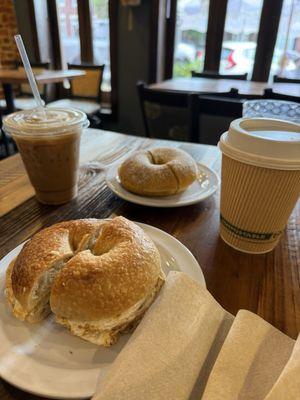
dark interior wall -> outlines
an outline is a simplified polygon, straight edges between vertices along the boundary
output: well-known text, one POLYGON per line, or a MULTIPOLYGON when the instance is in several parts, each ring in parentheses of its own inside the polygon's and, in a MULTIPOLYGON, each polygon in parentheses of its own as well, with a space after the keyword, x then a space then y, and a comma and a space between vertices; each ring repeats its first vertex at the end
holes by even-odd
MULTIPOLYGON (((35 63, 35 53, 33 35, 32 27, 31 22, 28 2, 25 0, 14 0, 18 29, 18 33, 21 34, 28 54, 29 59, 35 63)), ((46 1, 45 4, 46 6, 46 1)))
POLYGON ((150 32, 149 24, 150 20, 150 1, 142 1, 140 6, 132 8, 132 30, 128 30, 129 14, 129 8, 120 6, 119 10, 118 55, 118 60, 119 112, 118 130, 122 132, 133 134, 142 135, 144 131, 136 87, 136 82, 139 80, 147 81, 149 74, 149 54, 150 32))

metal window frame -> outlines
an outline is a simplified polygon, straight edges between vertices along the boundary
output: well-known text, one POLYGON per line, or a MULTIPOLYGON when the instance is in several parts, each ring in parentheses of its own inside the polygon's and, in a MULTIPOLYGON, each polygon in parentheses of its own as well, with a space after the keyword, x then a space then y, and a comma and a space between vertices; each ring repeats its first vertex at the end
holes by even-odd
POLYGON ((219 72, 222 48, 223 39, 227 9, 228 0, 210 0, 209 5, 209 10, 207 31, 206 38, 205 54, 204 67, 204 71, 208 71, 219 72))
POLYGON ((175 39, 176 20, 177 6, 177 0, 166 0, 165 23, 166 24, 165 31, 165 56, 164 75, 164 79, 168 79, 172 78, 173 72, 174 57, 175 39))
MULTIPOLYGON (((264 0, 262 7, 254 64, 252 74, 252 80, 259 81, 267 81, 269 76, 274 51, 276 42, 283 3, 284 0, 264 0)), ((219 72, 225 24, 228 0, 210 0, 205 50, 204 71, 219 72)), ((169 5, 169 18, 166 19, 165 56, 164 54, 165 64, 164 78, 168 79, 172 78, 173 72, 176 19, 176 12, 177 0, 166 0, 169 5)))
POLYGON ((264 0, 262 8, 259 30, 257 40, 257 44, 253 69, 252 74, 252 80, 265 82, 268 81, 275 47, 277 38, 283 3, 283 0, 264 0))
POLYGON ((78 19, 79 25, 80 50, 81 56, 81 61, 87 63, 94 63, 93 47, 92 24, 91 12, 90 1, 88 0, 77 0, 78 19))

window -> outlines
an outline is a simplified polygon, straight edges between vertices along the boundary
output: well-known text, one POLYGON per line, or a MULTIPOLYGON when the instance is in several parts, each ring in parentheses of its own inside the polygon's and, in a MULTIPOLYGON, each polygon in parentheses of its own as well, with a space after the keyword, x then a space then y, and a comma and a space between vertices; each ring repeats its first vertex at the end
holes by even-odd
POLYGON ((110 80, 111 76, 110 67, 110 33, 108 9, 108 0, 91 0, 90 3, 91 7, 92 21, 93 49, 94 57, 94 64, 105 64, 102 88, 103 91, 111 91, 111 85, 110 80))
POLYGON ((67 69, 67 63, 76 64, 105 64, 104 75, 101 88, 102 92, 101 102, 103 106, 102 110, 103 114, 115 117, 117 113, 118 100, 117 83, 118 48, 117 44, 118 34, 118 18, 119 2, 107 0, 47 0, 34 2, 34 7, 29 7, 32 14, 32 21, 36 21, 36 29, 31 29, 34 36, 34 46, 37 54, 36 61, 50 61, 54 69, 67 69), (49 18, 49 24, 44 23, 49 18))
POLYGON ((222 48, 220 67, 220 73, 233 74, 251 73, 253 68, 255 55, 256 46, 263 0, 228 0, 222 48))
POLYGON ((80 51, 79 28, 78 13, 77 6, 77 2, 72 0, 57 0, 57 6, 60 29, 61 37, 61 43, 63 52, 62 56, 64 67, 66 67, 66 63, 80 63, 80 51))
POLYGON ((289 78, 300 79, 300 0, 284 0, 279 27, 276 44, 273 56, 271 68, 271 75, 275 75, 275 74, 289 78))
POLYGON ((177 0, 177 12, 175 38, 174 59, 173 77, 190 76, 192 70, 201 71, 203 70, 205 51, 205 44, 208 18, 209 0, 177 0))

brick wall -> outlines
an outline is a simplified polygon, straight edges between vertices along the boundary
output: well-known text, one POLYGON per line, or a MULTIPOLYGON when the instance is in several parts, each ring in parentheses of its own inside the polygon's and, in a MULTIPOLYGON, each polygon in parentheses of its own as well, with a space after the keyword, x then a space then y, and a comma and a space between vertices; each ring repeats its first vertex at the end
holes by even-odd
POLYGON ((17 25, 14 7, 13 0, 0 0, 0 62, 3 68, 12 66, 14 63, 14 61, 18 59, 18 51, 15 44, 13 36, 17 33, 17 25))

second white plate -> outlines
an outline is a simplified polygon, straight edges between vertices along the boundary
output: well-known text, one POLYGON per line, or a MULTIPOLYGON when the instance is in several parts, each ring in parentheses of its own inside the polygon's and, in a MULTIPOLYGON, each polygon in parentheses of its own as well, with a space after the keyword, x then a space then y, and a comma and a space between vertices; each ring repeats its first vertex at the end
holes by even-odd
POLYGON ((139 196, 128 191, 121 185, 118 173, 118 165, 116 164, 109 169, 106 174, 106 184, 118 197, 136 204, 155 207, 176 207, 185 206, 197 203, 209 197, 215 193, 219 185, 219 177, 214 171, 202 164, 197 163, 199 170, 199 178, 186 190, 179 194, 169 196, 155 197, 139 196))
MULTIPOLYGON (((48 318, 40 323, 30 324, 19 321, 12 314, 8 308, 4 294, 5 280, 5 272, 11 260, 18 255, 24 244, 21 244, 4 257, 0 262, 0 377, 12 384, 26 391, 42 396, 54 398, 75 399, 89 398, 94 394, 97 385, 101 385, 102 379, 108 368, 126 343, 130 335, 122 335, 118 342, 109 348, 101 347, 92 344, 72 335, 63 327, 55 323, 53 317, 48 318)), ((199 264, 187 248, 172 236, 154 227, 143 224, 139 224, 152 239, 160 252, 163 270, 167 273, 171 270, 183 271, 199 282, 205 287, 205 280, 199 264)))

